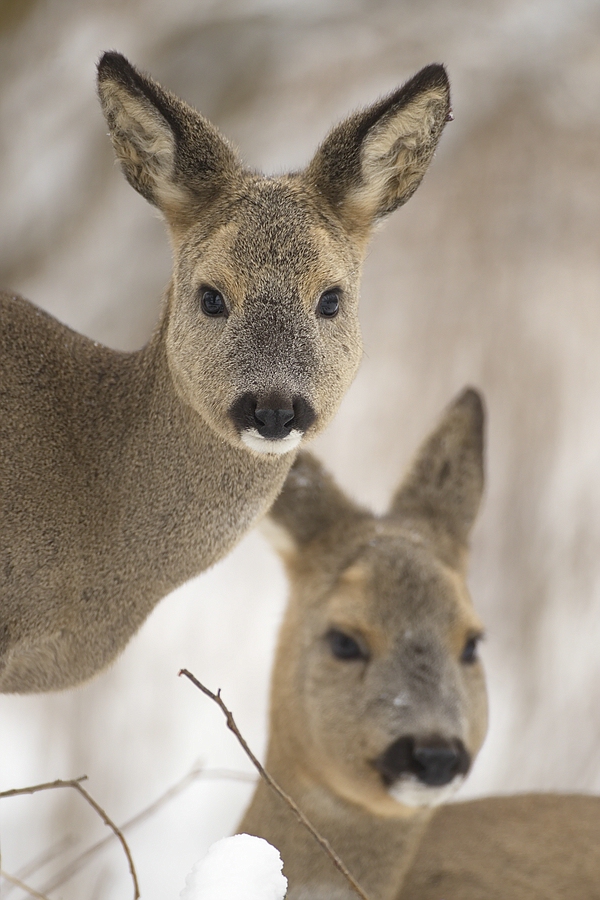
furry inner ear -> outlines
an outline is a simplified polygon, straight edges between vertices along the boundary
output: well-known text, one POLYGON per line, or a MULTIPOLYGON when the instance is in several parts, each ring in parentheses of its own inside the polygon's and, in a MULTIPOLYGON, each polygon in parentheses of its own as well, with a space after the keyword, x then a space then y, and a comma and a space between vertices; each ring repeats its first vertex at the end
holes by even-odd
POLYGON ((452 565, 459 561, 464 550, 479 507, 484 485, 483 460, 483 445, 484 411, 481 397, 478 392, 470 388, 463 391, 448 409, 437 427, 426 439, 418 451, 391 504, 389 515, 424 523, 426 530, 446 546, 452 565))
POLYGON ((322 536, 331 529, 356 518, 362 511, 344 494, 314 456, 307 452, 300 452, 288 475, 281 492, 272 507, 265 521, 264 533, 271 541, 275 549, 286 559, 290 559, 305 546, 322 536))
POLYGON ((141 74, 121 54, 110 52, 103 55, 98 66, 98 92, 115 151, 128 181, 142 196, 160 209, 171 225, 184 224, 193 214, 199 204, 204 203, 220 190, 223 183, 239 168, 234 153, 214 127, 198 113, 148 77, 141 74))
POLYGON ((432 158, 445 123, 451 118, 449 81, 444 66, 434 64, 425 68, 398 90, 373 106, 349 118, 334 129, 322 144, 307 171, 308 176, 349 230, 366 229, 407 201, 418 187, 432 158))

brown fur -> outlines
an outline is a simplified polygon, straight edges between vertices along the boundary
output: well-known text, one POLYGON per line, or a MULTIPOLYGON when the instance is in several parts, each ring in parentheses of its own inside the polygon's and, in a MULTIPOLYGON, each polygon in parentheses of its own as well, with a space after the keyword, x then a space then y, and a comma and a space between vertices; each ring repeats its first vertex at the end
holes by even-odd
MULTIPOLYGON (((374 763, 398 740, 436 735, 463 741, 472 761, 482 744, 487 723, 485 682, 480 662, 461 660, 469 640, 481 631, 465 586, 467 539, 477 512, 483 484, 483 410, 478 395, 469 389, 458 398, 420 449, 385 515, 378 518, 354 505, 309 454, 300 454, 269 517, 277 546, 287 565, 292 591, 281 631, 272 679, 271 714, 267 768, 314 822, 373 900, 521 900, 599 896, 600 860, 596 847, 600 830, 600 801, 595 798, 544 796, 501 798, 430 808, 444 799, 444 790, 424 783, 417 792, 406 776, 389 786, 374 763), (368 659, 338 659, 326 641, 332 627, 350 635, 367 650, 368 659)), ((281 851, 291 900, 355 896, 314 840, 305 832, 279 798, 261 782, 239 829, 266 838, 281 851)))
POLYGON ((600 798, 582 795, 525 794, 450 804, 436 810, 397 900, 540 900, 598 900, 600 896, 600 798))
POLYGON ((224 555, 268 508, 280 489, 300 441, 319 432, 332 417, 358 366, 361 350, 357 311, 360 269, 373 223, 407 200, 425 172, 449 112, 449 87, 443 67, 430 65, 398 91, 334 129, 305 172, 271 179, 244 170, 231 147, 206 120, 115 53, 104 54, 98 69, 99 93, 115 149, 129 183, 164 214, 173 244, 174 268, 162 319, 150 343, 138 353, 120 354, 85 339, 18 297, 1 294, 0 419, 2 522, 0 636, 0 691, 42 691, 68 687, 92 676, 116 656, 162 596, 224 555), (292 444, 258 435, 249 446, 246 428, 232 412, 243 399, 254 408, 292 409, 299 423, 292 444), (207 286, 225 297, 227 316, 204 316, 199 303, 207 286), (334 289, 341 305, 335 319, 317 315, 320 296, 334 289))

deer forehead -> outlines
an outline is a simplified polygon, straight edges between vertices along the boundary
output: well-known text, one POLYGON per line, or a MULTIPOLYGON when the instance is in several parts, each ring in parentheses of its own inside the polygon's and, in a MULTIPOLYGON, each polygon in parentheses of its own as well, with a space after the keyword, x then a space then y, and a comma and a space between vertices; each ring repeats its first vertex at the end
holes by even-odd
POLYGON ((467 587, 461 574, 448 567, 429 552, 425 544, 409 536, 373 537, 363 549, 359 557, 342 572, 329 594, 326 604, 326 615, 342 626, 370 635, 375 645, 373 650, 388 648, 400 641, 406 643, 425 639, 428 633, 434 632, 454 647, 464 642, 465 631, 481 631, 481 624, 473 609, 467 587))
POLYGON ((204 219, 191 229, 179 250, 180 268, 186 275, 187 280, 198 282, 207 281, 234 297, 242 299, 249 294, 277 289, 284 294, 292 293, 311 303, 320 292, 335 285, 348 290, 357 282, 360 269, 360 256, 338 227, 314 209, 312 200, 306 192, 291 187, 281 179, 258 179, 256 183, 208 211, 204 219))

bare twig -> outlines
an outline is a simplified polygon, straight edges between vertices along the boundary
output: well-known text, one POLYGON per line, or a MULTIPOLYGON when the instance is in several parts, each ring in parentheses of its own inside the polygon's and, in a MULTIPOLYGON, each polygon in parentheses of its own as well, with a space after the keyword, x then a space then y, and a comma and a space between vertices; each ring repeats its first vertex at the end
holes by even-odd
POLYGON ((3 869, 0 869, 0 875, 9 882, 16 887, 19 888, 38 900, 49 900, 49 898, 45 895, 32 888, 16 877, 11 875, 3 869))
POLYGON ((81 781, 87 780, 87 776, 85 775, 76 779, 68 780, 56 780, 52 782, 43 783, 18 789, 11 789, 6 791, 0 792, 0 799, 16 796, 30 794, 46 790, 62 787, 78 787, 81 781))
MULTIPOLYGON (((241 772, 221 769, 206 770, 201 767, 195 767, 176 783, 145 808, 120 826, 123 833, 153 815, 162 806, 168 802, 187 787, 195 780, 201 777, 230 779, 254 783, 254 777, 241 772)), ((108 835, 90 847, 77 856, 44 885, 43 889, 49 894, 65 883, 84 867, 94 855, 110 844, 113 839, 113 835, 108 835)))
POLYGON ((41 791, 64 787, 74 788, 88 803, 102 819, 106 825, 110 828, 121 843, 128 862, 134 886, 134 900, 138 900, 140 894, 136 871, 128 845, 121 831, 99 805, 83 787, 80 782, 87 779, 87 776, 82 776, 76 779, 68 780, 57 780, 28 787, 0 792, 0 799, 39 792, 41 791))
POLYGON ((134 886, 134 900, 138 900, 140 894, 136 871, 130 851, 124 836, 121 831, 112 821, 105 812, 78 782, 74 786, 102 818, 105 823, 114 833, 121 843, 127 858, 134 886))
POLYGON ((187 677, 194 685, 219 706, 226 718, 227 726, 235 735, 245 752, 264 780, 288 805, 301 823, 308 831, 330 858, 335 866, 347 880, 355 892, 364 900, 370 900, 367 894, 352 875, 326 839, 319 833, 295 802, 280 786, 265 769, 251 750, 238 728, 231 712, 226 706, 222 699, 220 690, 215 694, 198 681, 193 674, 186 669, 181 669, 179 674, 187 677))

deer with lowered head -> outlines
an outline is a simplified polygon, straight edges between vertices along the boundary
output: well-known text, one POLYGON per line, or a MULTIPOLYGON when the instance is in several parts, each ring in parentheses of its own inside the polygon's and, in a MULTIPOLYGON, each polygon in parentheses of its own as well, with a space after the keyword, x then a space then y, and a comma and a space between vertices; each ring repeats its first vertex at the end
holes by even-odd
MULTIPOLYGON (((478 393, 467 389, 451 406, 420 449, 385 514, 379 518, 353 504, 311 455, 300 453, 266 521, 289 574, 291 593, 280 634, 272 678, 270 728, 266 767, 328 841, 372 900, 551 900, 600 898, 600 798, 544 794, 494 798, 444 805, 468 773, 487 733, 487 706, 484 674, 476 649, 483 629, 472 605, 466 583, 468 542, 483 488, 483 407, 478 393)), ((280 797, 261 781, 238 830, 266 838, 280 850, 289 884, 288 900, 351 900, 356 894, 280 797)))
POLYGON ((374 225, 411 197, 422 179, 450 113, 448 80, 443 66, 431 64, 388 97, 355 114, 330 132, 305 170, 280 177, 264 177, 243 167, 231 146, 204 117, 137 70, 121 55, 110 51, 98 63, 98 91, 114 147, 128 182, 162 213, 169 229, 174 264, 161 319, 148 345, 136 353, 119 353, 86 339, 19 297, 0 293, 0 692, 34 692, 65 688, 86 680, 112 662, 163 595, 223 557, 273 503, 302 442, 320 432, 333 416, 362 356, 357 307, 361 266, 374 225))

